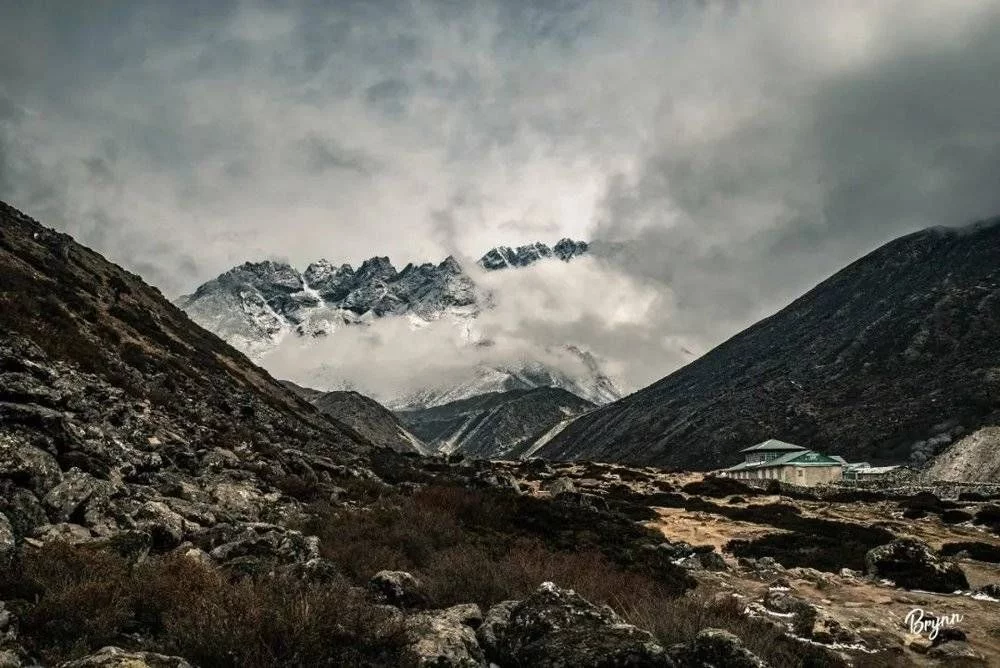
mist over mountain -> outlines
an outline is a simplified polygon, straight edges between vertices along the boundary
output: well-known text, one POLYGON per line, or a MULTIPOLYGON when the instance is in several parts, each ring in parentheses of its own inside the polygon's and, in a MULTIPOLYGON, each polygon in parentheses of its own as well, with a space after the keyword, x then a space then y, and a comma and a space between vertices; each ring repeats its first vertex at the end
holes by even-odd
POLYGON ((587 243, 564 239, 551 246, 539 242, 515 248, 501 246, 490 250, 467 271, 455 258, 396 269, 387 257, 372 257, 357 268, 320 259, 301 272, 287 264, 268 261, 239 265, 176 301, 192 318, 282 377, 325 390, 360 390, 395 408, 428 407, 485 393, 539 387, 560 387, 595 403, 606 403, 623 396, 619 385, 593 353, 576 345, 534 335, 530 329, 537 320, 559 321, 560 304, 546 304, 539 310, 524 301, 532 296, 517 280, 520 274, 541 281, 547 292, 552 280, 566 280, 563 268, 586 261, 587 243))

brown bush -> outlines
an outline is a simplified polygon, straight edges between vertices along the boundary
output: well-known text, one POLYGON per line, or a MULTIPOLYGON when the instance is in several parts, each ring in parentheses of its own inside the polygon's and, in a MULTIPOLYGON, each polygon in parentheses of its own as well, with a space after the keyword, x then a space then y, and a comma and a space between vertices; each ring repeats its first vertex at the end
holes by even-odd
POLYGON ((138 633, 151 640, 149 649, 183 656, 200 666, 243 666, 260 667, 330 665, 393 665, 402 642, 401 629, 382 611, 361 598, 344 583, 320 585, 282 577, 245 578, 235 583, 220 572, 174 554, 132 567, 117 554, 54 542, 25 556, 0 579, 0 599, 21 601, 21 641, 48 664, 89 653, 107 644, 128 645, 132 642, 126 633, 138 633))
POLYGON ((500 601, 524 597, 544 581, 555 581, 561 586, 573 588, 594 602, 614 604, 622 592, 647 592, 651 597, 668 598, 676 595, 676 589, 648 574, 616 562, 597 547, 597 536, 588 531, 575 532, 575 549, 561 549, 528 532, 518 532, 526 524, 513 519, 509 500, 496 495, 454 487, 435 486, 422 489, 411 497, 383 498, 365 510, 320 510, 306 531, 320 536, 323 555, 336 563, 347 576, 360 584, 382 569, 410 571, 424 582, 432 606, 441 607, 472 601, 486 607, 500 601))

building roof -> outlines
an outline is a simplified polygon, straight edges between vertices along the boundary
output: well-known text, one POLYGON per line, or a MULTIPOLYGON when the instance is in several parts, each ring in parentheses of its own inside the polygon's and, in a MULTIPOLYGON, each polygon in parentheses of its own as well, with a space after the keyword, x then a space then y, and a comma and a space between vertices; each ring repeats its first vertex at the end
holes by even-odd
POLYGON ((756 445, 741 450, 742 453, 753 452, 793 451, 807 451, 805 447, 785 442, 775 439, 770 439, 756 445))
POLYGON ((829 456, 807 449, 801 449, 788 452, 770 460, 755 462, 744 462, 724 470, 727 471, 737 471, 763 469, 779 467, 788 465, 802 467, 842 466, 841 462, 829 456))

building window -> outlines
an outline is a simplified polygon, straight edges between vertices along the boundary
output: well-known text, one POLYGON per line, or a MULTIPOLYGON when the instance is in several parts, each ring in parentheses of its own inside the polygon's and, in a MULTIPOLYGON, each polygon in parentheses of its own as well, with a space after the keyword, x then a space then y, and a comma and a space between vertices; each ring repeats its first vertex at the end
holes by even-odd
POLYGON ((797 473, 798 477, 802 477, 804 473, 801 469, 797 471, 797 473))

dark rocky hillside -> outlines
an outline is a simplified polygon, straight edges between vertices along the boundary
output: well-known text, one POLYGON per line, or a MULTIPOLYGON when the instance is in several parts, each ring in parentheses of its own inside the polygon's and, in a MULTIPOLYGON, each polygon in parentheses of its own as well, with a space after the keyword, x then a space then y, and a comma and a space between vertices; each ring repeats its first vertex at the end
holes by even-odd
MULTIPOLYGON (((0 203, 0 343, 6 352, 0 396, 4 426, 50 420, 59 423, 93 413, 103 415, 113 427, 131 426, 130 440, 154 440, 193 451, 218 442, 300 447, 344 458, 367 447, 367 441, 351 429, 321 414, 217 337, 199 327, 154 288, 66 236, 46 228, 6 204, 0 203), (83 392, 83 388, 101 386, 101 391, 83 392), (79 393, 79 405, 69 398, 79 393)), ((80 440, 63 436, 59 448, 71 447, 80 440)))
POLYGON ((337 391, 325 392, 303 387, 289 381, 281 381, 284 385, 312 404, 323 413, 351 427, 375 445, 381 447, 389 447, 396 451, 424 454, 427 449, 421 440, 405 429, 396 415, 373 399, 354 391, 337 391))
POLYGON ((772 436, 854 459, 893 462, 924 458, 962 433, 1000 420, 1000 218, 961 229, 932 228, 895 240, 845 268, 779 312, 730 339, 691 364, 631 396, 578 418, 537 454, 556 459, 582 458, 705 469, 732 464, 739 449, 772 436))
POLYGON ((475 458, 503 458, 510 455, 513 447, 531 437, 541 435, 561 421, 594 408, 595 404, 560 388, 543 387, 527 390, 516 390, 488 393, 430 408, 398 412, 399 416, 408 428, 435 450, 458 453, 475 458))

